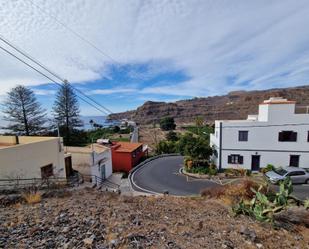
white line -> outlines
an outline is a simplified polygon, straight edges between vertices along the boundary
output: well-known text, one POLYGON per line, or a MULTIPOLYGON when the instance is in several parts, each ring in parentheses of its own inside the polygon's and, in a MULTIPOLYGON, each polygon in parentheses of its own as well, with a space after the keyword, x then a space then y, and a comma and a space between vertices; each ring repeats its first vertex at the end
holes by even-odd
MULTIPOLYGON (((129 179, 135 187, 147 193, 149 193, 157 195, 162 195, 162 193, 156 192, 142 188, 143 187, 138 186, 134 180, 135 173, 141 169, 148 164, 145 164, 140 167, 141 168, 136 169, 130 177, 130 179, 129 179)), ((132 189, 134 190, 133 187, 132 189)))

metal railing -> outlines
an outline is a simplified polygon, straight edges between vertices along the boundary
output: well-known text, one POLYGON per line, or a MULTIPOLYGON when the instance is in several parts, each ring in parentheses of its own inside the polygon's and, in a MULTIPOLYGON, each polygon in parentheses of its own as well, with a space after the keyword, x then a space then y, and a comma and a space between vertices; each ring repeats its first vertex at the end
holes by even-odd
POLYGON ((115 189, 119 189, 120 185, 110 181, 108 179, 104 179, 95 175, 91 175, 81 174, 83 178, 90 178, 92 180, 93 184, 97 186, 98 187, 105 187, 115 189))
POLYGON ((70 181, 68 179, 60 177, 54 177, 50 178, 16 178, 0 179, 0 190, 18 190, 23 189, 34 186, 41 189, 47 188, 51 188, 56 186, 66 186, 70 185, 70 181))

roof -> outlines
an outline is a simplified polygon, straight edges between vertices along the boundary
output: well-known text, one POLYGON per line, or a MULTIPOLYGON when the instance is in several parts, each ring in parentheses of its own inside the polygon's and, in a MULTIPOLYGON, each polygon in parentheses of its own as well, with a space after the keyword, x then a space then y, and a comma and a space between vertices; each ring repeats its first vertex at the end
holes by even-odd
POLYGON ((279 97, 272 97, 267 100, 264 100, 263 103, 259 104, 261 105, 276 104, 296 104, 296 101, 290 101, 286 99, 279 97))
POLYGON ((33 136, 10 136, 0 135, 0 149, 8 148, 13 147, 29 144, 47 141, 59 139, 59 137, 55 137, 33 136), (18 137, 18 141, 17 139, 18 137))
POLYGON ((109 148, 105 146, 98 144, 94 143, 96 144, 89 145, 84 147, 66 146, 65 147, 65 152, 72 153, 92 153, 93 151, 97 153, 98 154, 102 153, 108 150, 109 148))
POLYGON ((141 146, 143 146, 143 143, 138 143, 122 142, 118 142, 112 147, 118 152, 132 152, 139 148, 141 146), (120 145, 118 148, 117 145, 120 145))
POLYGON ((5 148, 10 147, 15 145, 17 144, 9 143, 1 143, 0 141, 0 148, 5 148))

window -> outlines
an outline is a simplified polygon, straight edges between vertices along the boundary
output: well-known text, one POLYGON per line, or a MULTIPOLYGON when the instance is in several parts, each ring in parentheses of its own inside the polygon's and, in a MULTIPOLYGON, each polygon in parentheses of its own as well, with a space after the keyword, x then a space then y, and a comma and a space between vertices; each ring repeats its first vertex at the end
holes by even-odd
POLYGON ((41 167, 41 177, 43 178, 47 178, 51 176, 53 176, 53 166, 54 165, 51 164, 41 167))
POLYGON ((239 155, 236 155, 232 154, 234 155, 229 155, 228 158, 228 163, 231 164, 243 164, 243 156, 239 155))
POLYGON ((298 167, 299 165, 299 160, 300 156, 298 155, 290 155, 290 162, 289 166, 298 167))
POLYGON ((279 135, 278 140, 281 142, 296 142, 297 140, 297 132, 291 131, 282 131, 278 133, 280 134, 279 135))
POLYGON ((307 137, 307 142, 309 142, 309 132, 308 130, 307 137))
POLYGON ((287 174, 289 176, 296 176, 305 175, 305 172, 301 171, 294 171, 287 174))
POLYGON ((238 136, 238 140, 241 141, 248 141, 248 131, 239 131, 238 136))

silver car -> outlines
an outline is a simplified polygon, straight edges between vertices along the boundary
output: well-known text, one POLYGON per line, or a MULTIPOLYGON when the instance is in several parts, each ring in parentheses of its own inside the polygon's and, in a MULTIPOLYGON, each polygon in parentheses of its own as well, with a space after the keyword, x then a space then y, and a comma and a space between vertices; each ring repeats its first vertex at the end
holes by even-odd
POLYGON ((265 175, 266 177, 271 183, 276 184, 289 176, 290 177, 293 184, 305 184, 303 183, 309 184, 309 172, 306 170, 301 168, 295 167, 287 167, 285 168, 280 168, 276 169, 273 171, 268 171, 265 175))

